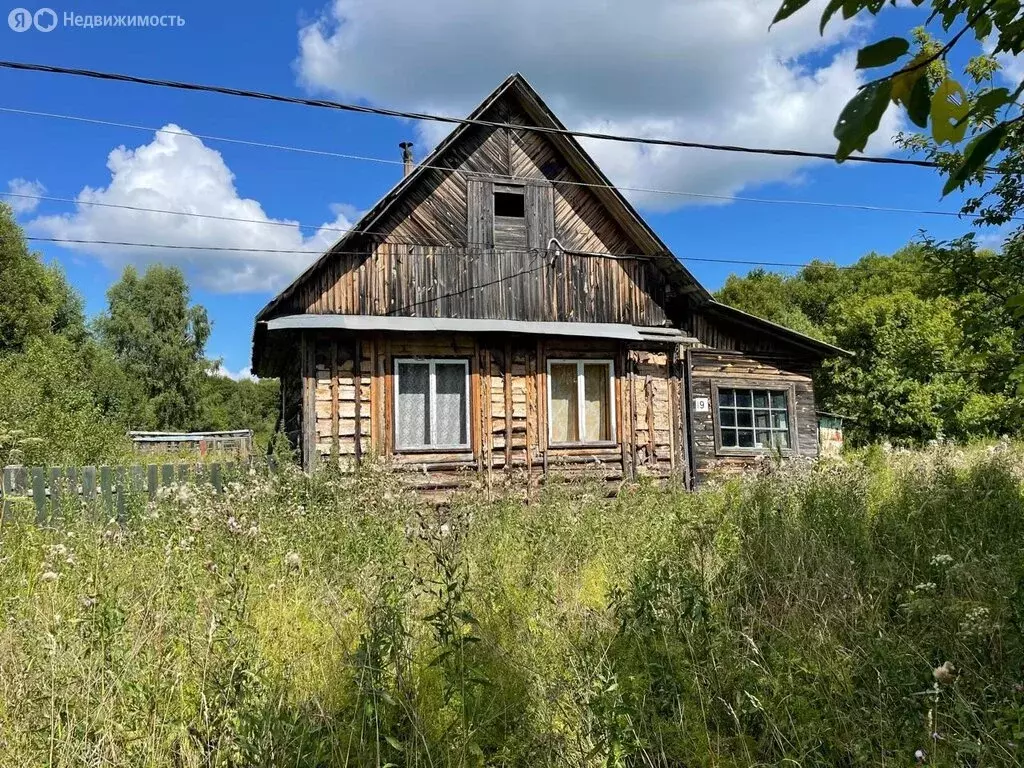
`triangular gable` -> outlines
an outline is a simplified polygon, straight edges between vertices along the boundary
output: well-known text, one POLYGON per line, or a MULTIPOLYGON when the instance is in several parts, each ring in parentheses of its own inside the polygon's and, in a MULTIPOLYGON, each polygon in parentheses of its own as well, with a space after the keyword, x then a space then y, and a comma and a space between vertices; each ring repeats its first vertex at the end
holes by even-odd
MULTIPOLYGON (((711 300, 710 295, 696 279, 671 253, 668 248, 619 191, 612 184, 575 138, 568 134, 544 133, 544 137, 553 145, 614 221, 643 254, 651 257, 676 294, 691 294, 703 301, 711 300)), ((333 246, 260 311, 256 318, 257 322, 268 319, 277 307, 332 257, 365 233, 373 233, 388 216, 423 182, 426 175, 436 171, 477 126, 472 123, 461 123, 440 143, 429 156, 385 195, 363 216, 350 232, 341 237, 333 246)), ((487 120, 495 105, 506 99, 513 99, 535 126, 564 130, 565 128, 523 76, 517 73, 511 76, 490 94, 467 118, 473 121, 487 120)))

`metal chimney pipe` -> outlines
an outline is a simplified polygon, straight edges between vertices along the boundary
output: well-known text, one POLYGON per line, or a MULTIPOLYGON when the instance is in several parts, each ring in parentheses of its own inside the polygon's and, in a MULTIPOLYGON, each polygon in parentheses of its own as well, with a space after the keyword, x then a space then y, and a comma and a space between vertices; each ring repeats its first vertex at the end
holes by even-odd
POLYGON ((414 167, 414 162, 412 150, 413 142, 405 141, 398 144, 402 150, 402 157, 404 165, 404 176, 408 176, 412 171, 414 167))

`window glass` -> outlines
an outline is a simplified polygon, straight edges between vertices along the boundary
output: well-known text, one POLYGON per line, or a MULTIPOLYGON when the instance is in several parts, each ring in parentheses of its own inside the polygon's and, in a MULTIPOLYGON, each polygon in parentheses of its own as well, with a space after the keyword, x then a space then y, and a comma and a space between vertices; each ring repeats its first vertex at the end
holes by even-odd
POLYGON ((612 368, 609 362, 575 360, 571 361, 552 361, 549 365, 550 406, 549 411, 551 443, 590 443, 614 440, 612 390, 612 368))
POLYGON ((551 392, 551 405, 549 417, 551 425, 551 440, 556 443, 565 442, 576 442, 580 439, 578 434, 577 385, 577 367, 575 363, 563 364, 559 363, 550 365, 549 385, 551 392))
POLYGON ((786 449, 791 447, 788 417, 787 393, 778 391, 747 389, 719 389, 718 407, 720 444, 723 448, 786 449))
POLYGON ((585 407, 584 422, 584 440, 589 442, 598 441, 606 441, 610 439, 610 386, 609 365, 603 364, 587 364, 583 365, 584 377, 585 407))
POLYGON ((468 448, 469 434, 467 411, 468 397, 468 365, 466 361, 426 360, 411 361, 398 361, 396 365, 395 430, 396 449, 407 449, 435 447, 442 448, 468 448))
POLYGON ((429 363, 409 363, 403 362, 398 364, 398 394, 396 399, 397 417, 397 445, 401 447, 421 447, 430 445, 429 380, 429 363))
POLYGON ((467 444, 466 404, 466 367, 461 363, 454 364, 438 363, 435 366, 436 444, 440 446, 458 446, 467 444))

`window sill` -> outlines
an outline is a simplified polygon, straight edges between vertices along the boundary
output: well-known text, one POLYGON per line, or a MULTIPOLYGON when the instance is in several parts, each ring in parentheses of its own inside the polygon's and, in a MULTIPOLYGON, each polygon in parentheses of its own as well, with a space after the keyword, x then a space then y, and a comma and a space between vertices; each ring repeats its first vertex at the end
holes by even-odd
POLYGON ((610 441, 581 442, 549 443, 547 448, 557 450, 589 449, 598 448, 619 448, 619 442, 612 440, 610 441))
POLYGON ((716 447, 716 456, 722 456, 745 457, 756 457, 774 455, 778 453, 785 458, 796 456, 797 452, 792 448, 782 449, 780 452, 770 448, 730 448, 716 447))
POLYGON ((468 445, 463 446, 438 446, 412 447, 402 448, 396 447, 392 450, 394 455, 412 455, 425 454, 448 453, 457 453, 472 454, 472 447, 468 445))

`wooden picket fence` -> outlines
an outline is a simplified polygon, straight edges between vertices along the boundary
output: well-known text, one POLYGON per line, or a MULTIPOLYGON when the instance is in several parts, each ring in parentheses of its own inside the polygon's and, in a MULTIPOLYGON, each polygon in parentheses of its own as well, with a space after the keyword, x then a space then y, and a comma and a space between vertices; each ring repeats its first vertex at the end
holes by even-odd
POLYGON ((37 522, 43 523, 60 515, 62 505, 73 497, 89 502, 100 502, 109 517, 116 517, 122 523, 126 518, 127 501, 134 496, 144 496, 154 500, 160 487, 186 482, 210 483, 219 493, 223 490, 225 483, 241 471, 248 469, 249 464, 230 461, 204 464, 186 463, 121 466, 41 467, 7 466, 3 468, 0 498, 2 502, 2 519, 6 520, 10 514, 13 499, 30 498, 35 508, 37 522))

